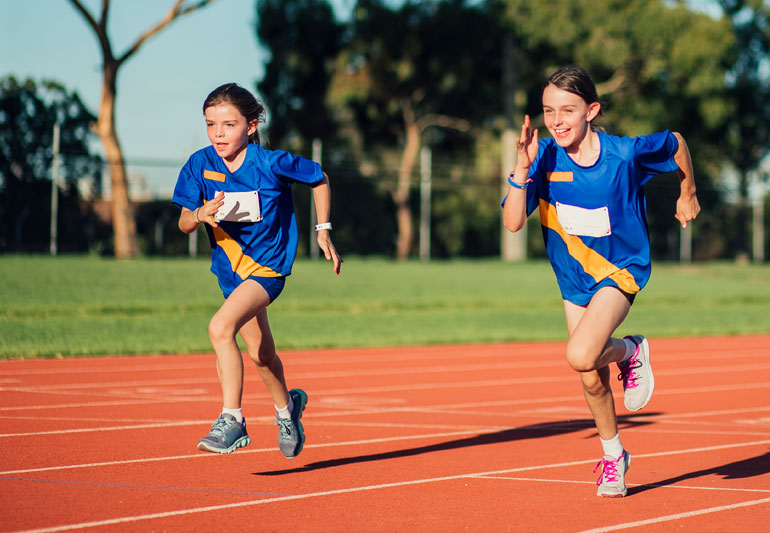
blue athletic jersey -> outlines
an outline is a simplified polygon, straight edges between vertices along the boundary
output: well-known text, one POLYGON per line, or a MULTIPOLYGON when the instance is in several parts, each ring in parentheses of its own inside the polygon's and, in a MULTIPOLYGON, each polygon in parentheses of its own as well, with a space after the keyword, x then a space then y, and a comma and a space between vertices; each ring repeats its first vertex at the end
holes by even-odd
POLYGON ((643 186, 656 174, 676 171, 678 167, 673 158, 679 146, 676 137, 668 131, 632 138, 614 136, 598 131, 601 149, 598 160, 589 167, 580 166, 551 138, 540 140, 538 154, 528 174, 533 181, 527 189, 527 215, 539 208, 542 231, 548 256, 556 276, 563 298, 578 305, 587 305, 600 287, 612 285, 629 294, 636 294, 647 284, 651 270, 650 248, 646 212, 646 202, 643 186))
POLYGON ((232 174, 211 145, 194 153, 181 170, 174 192, 172 201, 175 205, 193 210, 213 199, 218 191, 233 192, 258 191, 262 220, 258 222, 236 222, 220 221, 217 229, 205 224, 212 248, 212 271, 217 277, 226 297, 244 280, 250 277, 279 277, 289 275, 296 255, 298 236, 291 187, 293 182, 317 185, 323 178, 321 167, 316 163, 280 150, 269 150, 259 145, 249 143, 243 164, 232 174))

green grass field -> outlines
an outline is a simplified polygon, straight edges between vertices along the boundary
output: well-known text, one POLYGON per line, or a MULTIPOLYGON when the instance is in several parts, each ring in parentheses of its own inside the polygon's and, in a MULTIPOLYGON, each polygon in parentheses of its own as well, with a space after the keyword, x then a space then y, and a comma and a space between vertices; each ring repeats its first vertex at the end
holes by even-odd
MULTIPOLYGON (((283 294, 269 309, 271 325, 279 349, 351 346, 395 345, 565 339, 565 328, 561 300, 548 262, 510 264, 495 260, 461 260, 424 263, 348 257, 338 278, 325 261, 298 260, 283 294)), ((81 355, 210 352, 206 324, 223 300, 207 259, 141 259, 126 262, 87 256, 30 256, 0 255, 0 358, 77 356, 81 355)), ((683 266, 654 262, 652 279, 637 300, 618 334, 641 332, 648 336, 677 336, 770 333, 770 267, 716 263, 683 266)))

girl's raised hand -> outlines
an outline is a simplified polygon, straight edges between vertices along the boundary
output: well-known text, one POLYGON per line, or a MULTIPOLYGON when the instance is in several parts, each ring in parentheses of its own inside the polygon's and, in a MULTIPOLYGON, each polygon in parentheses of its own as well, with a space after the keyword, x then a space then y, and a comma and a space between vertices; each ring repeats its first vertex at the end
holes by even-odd
POLYGON ((538 152, 538 133, 537 129, 531 130, 530 123, 530 119, 529 115, 525 115, 524 122, 521 129, 521 136, 516 141, 518 152, 517 168, 528 169, 536 157, 538 152))
POLYGON ((219 227, 213 216, 223 204, 225 195, 224 191, 219 191, 212 200, 209 201, 199 208, 198 218, 201 223, 206 223, 213 227, 219 227))

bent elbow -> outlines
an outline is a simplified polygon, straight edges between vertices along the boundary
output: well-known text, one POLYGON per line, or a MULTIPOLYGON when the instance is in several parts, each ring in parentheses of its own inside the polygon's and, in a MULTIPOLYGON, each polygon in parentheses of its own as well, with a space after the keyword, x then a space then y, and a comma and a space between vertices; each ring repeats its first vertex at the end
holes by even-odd
POLYGON ((523 223, 519 222, 508 221, 504 221, 503 224, 506 229, 511 232, 514 233, 518 231, 523 228, 523 223))

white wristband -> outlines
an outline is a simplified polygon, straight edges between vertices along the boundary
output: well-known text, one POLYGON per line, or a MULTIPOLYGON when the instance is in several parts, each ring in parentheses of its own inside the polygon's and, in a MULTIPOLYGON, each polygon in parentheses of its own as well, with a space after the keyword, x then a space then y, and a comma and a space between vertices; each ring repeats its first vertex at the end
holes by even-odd
POLYGON ((332 228, 332 223, 330 222, 326 222, 324 223, 318 224, 314 226, 315 231, 326 230, 331 230, 332 228))

